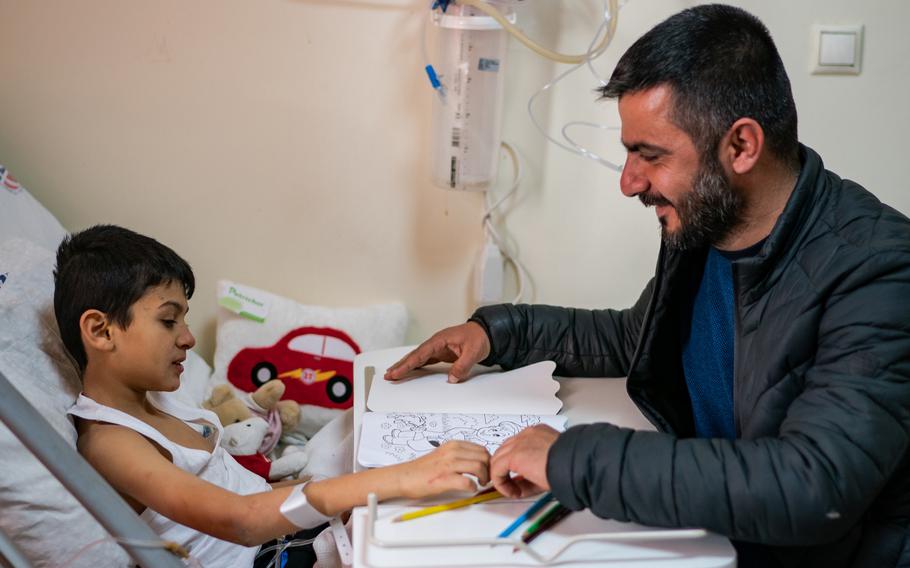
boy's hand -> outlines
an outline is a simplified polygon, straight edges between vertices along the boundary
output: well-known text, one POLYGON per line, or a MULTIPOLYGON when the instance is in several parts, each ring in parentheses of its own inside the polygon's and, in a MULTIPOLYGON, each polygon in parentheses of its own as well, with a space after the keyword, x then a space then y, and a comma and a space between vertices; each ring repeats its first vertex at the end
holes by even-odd
POLYGON ((463 441, 449 441, 427 455, 401 465, 398 477, 400 485, 400 496, 415 499, 451 491, 476 491, 476 485, 472 479, 461 474, 472 474, 482 486, 489 482, 489 471, 490 455, 483 446, 463 441))

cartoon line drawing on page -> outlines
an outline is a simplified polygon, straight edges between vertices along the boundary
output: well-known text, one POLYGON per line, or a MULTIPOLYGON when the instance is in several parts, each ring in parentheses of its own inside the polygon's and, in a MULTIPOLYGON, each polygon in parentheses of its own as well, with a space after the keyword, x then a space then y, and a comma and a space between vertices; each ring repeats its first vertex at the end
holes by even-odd
POLYGON ((382 437, 385 448, 406 459, 411 459, 427 452, 451 440, 462 440, 484 445, 491 454, 508 438, 516 434, 525 427, 538 423, 539 418, 531 416, 522 416, 520 420, 522 424, 493 415, 470 415, 456 414, 446 415, 396 414, 390 416, 391 423, 385 422, 382 429, 390 431, 382 437), (478 419, 482 419, 483 423, 478 423, 478 419))

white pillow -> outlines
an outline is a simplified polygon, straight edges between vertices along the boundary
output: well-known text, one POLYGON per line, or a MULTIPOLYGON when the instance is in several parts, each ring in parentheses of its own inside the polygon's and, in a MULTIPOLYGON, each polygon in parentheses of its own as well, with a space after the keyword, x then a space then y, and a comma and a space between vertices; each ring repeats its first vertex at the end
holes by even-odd
POLYGON ((0 243, 13 238, 20 238, 29 240, 51 251, 55 251, 66 232, 54 216, 49 212, 20 184, 16 181, 5 167, 0 164, 0 243))
MULTIPOLYGON (((304 408, 304 417, 329 409, 343 410, 352 406, 353 357, 358 352, 403 345, 407 325, 407 311, 402 303, 377 304, 359 308, 335 308, 307 305, 252 287, 221 280, 218 285, 219 304, 213 382, 231 384, 240 391, 251 392, 267 380, 280 378, 287 386, 284 398, 322 408, 311 412, 304 408)), ((337 411, 323 414, 320 425, 337 415, 337 411)))
MULTIPOLYGON (((75 365, 66 353, 59 335, 53 310, 53 281, 54 253, 22 238, 0 242, 0 273, 6 277, 0 286, 0 371, 48 421, 71 446, 75 447, 76 431, 64 412, 73 404, 81 386, 75 365)), ((86 544, 108 536, 106 532, 39 461, 23 446, 12 432, 0 423, 0 526, 0 530, 12 538, 25 555, 37 566, 62 566, 86 544)), ((85 551, 71 567, 126 566, 129 561, 125 552, 113 542, 105 542, 85 551)))

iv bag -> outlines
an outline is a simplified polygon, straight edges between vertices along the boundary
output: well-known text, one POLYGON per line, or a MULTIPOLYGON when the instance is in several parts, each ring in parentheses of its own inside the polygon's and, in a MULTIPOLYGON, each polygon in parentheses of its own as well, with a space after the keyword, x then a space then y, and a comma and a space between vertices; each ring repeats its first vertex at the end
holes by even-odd
MULTIPOLYGON (((502 106, 504 82, 503 67, 506 51, 508 35, 496 21, 471 7, 450 4, 445 14, 434 13, 434 22, 437 27, 437 46, 436 71, 446 90, 444 100, 434 97, 432 123, 432 179, 434 184, 448 189, 484 191, 495 181, 499 154, 502 106)), ((494 2, 488 2, 501 10, 510 20, 515 20, 510 2, 494 2)))

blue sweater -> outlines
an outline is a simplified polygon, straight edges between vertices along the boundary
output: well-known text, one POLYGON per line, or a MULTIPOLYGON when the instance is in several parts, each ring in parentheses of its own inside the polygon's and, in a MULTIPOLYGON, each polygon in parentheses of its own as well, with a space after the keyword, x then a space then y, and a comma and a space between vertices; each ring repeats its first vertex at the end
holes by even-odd
POLYGON ((691 321, 688 336, 683 343, 683 366, 694 415, 696 435, 700 437, 712 437, 735 438, 733 411, 734 321, 734 300, 731 261, 712 246, 709 251, 701 281, 693 302, 691 321))
POLYGON ((697 437, 721 437, 731 439, 736 437, 733 408, 734 350, 735 325, 734 320, 734 292, 732 276, 732 261, 756 255, 764 244, 763 240, 745 249, 727 252, 710 247, 699 288, 693 300, 690 324, 683 339, 683 367, 694 415, 696 433, 697 437))

